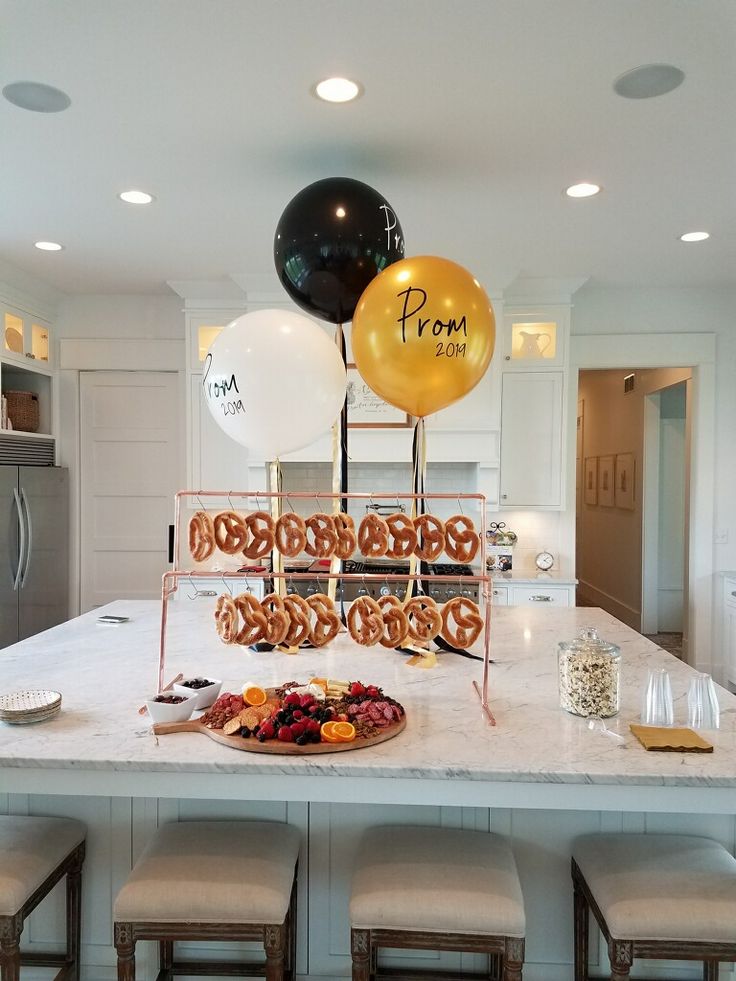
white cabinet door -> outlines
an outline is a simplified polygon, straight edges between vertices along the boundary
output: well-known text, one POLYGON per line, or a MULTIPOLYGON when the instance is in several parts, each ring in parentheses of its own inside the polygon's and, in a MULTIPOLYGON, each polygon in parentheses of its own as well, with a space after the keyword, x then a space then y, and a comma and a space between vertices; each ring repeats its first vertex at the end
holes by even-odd
POLYGON ((492 588, 492 604, 497 606, 502 605, 509 605, 509 595, 508 587, 504 586, 497 586, 494 584, 492 588))
POLYGON ((723 660, 727 679, 731 685, 736 685, 736 578, 726 577, 724 581, 723 634, 723 660))
POLYGON ((562 501, 562 418, 563 372, 528 372, 524 373, 504 373, 502 385, 501 476, 501 507, 541 507, 560 508, 562 501))

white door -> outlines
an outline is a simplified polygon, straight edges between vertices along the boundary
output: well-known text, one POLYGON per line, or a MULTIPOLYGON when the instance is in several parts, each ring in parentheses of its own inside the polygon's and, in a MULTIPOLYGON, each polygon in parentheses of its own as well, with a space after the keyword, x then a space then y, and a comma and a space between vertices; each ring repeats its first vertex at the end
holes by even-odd
POLYGON ((179 386, 177 373, 96 371, 80 373, 81 542, 81 612, 119 598, 138 599, 161 598, 161 575, 168 567, 168 525, 173 522, 174 495, 180 484, 179 386))
POLYGON ((503 377, 502 390, 501 468, 500 475, 501 507, 560 507, 562 462, 561 453, 563 372, 506 372, 503 377))

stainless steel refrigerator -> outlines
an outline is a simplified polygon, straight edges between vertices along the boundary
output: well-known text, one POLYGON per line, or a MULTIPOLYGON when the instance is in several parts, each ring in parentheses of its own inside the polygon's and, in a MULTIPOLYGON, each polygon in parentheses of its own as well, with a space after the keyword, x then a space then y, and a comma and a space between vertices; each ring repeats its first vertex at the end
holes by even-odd
POLYGON ((65 468, 34 466, 5 466, 0 466, 0 648, 38 633, 68 619, 69 508, 68 489, 68 472, 65 468))

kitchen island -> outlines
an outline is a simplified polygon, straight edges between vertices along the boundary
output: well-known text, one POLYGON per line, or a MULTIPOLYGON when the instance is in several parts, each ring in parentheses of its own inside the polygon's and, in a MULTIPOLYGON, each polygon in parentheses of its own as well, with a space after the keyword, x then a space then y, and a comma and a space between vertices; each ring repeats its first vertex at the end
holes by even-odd
MULTIPOLYGON (((671 671, 677 721, 684 722, 690 669, 602 611, 587 609, 501 608, 494 610, 490 700, 498 725, 487 725, 471 683, 482 674, 480 663, 446 653, 432 670, 408 667, 404 655, 337 642, 328 649, 295 655, 255 653, 221 645, 201 601, 188 603, 185 596, 170 605, 166 673, 206 674, 237 690, 245 679, 269 685, 316 675, 377 683, 406 706, 406 732, 383 744, 346 753, 300 758, 237 752, 195 733, 155 737, 137 707, 155 690, 161 608, 154 602, 118 602, 103 611, 131 617, 121 626, 96 624, 99 610, 0 652, 0 689, 51 688, 63 692, 62 714, 49 722, 27 727, 0 726, 0 811, 72 815, 86 821, 90 830, 85 907, 85 976, 96 981, 114 977, 110 930, 111 901, 157 823, 207 816, 284 819, 302 829, 305 845, 301 902, 299 972, 314 977, 349 975, 346 910, 352 855, 364 827, 389 822, 491 829, 511 836, 522 876, 528 920, 526 979, 569 979, 572 950, 569 845, 575 835, 595 830, 680 831, 709 835, 734 848, 736 801, 736 697, 719 688, 722 724, 711 755, 645 753, 627 729, 637 717, 647 667, 666 666, 671 671), (622 648, 622 712, 608 724, 627 739, 623 746, 558 708, 556 645, 588 624, 622 648)), ((463 955, 442 955, 435 966, 468 966, 476 962, 463 955)), ((30 943, 45 939, 54 917, 46 912, 33 934, 30 943)), ((406 952, 396 962, 415 967, 427 957, 406 952)), ((698 967, 690 966, 661 976, 696 977, 698 967)), ((155 974, 142 945, 140 963, 147 979, 155 974)))

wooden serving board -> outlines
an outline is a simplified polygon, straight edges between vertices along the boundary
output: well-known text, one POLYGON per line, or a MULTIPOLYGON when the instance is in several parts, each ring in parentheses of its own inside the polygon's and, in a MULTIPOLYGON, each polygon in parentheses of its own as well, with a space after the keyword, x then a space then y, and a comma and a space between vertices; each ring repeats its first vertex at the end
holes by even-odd
POLYGON ((262 743, 253 736, 245 739, 238 735, 225 735, 222 730, 210 729, 197 718, 182 722, 154 724, 153 731, 156 736, 185 732, 202 733, 217 742, 237 750, 249 752, 285 755, 310 755, 348 751, 377 745, 394 737, 404 730, 406 723, 405 714, 399 722, 391 724, 374 736, 363 738, 359 737, 350 742, 340 743, 310 743, 302 746, 273 739, 262 743))

